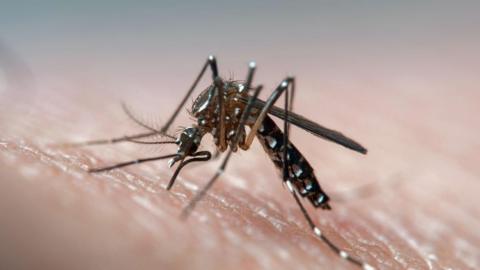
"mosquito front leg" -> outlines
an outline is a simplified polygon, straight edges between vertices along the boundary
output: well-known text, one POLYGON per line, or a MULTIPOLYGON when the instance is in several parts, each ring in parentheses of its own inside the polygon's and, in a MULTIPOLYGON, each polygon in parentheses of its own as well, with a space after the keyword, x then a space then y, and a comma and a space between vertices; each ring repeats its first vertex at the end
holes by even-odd
MULTIPOLYGON (((290 95, 289 90, 289 84, 293 82, 293 79, 286 79, 277 89, 278 91, 278 96, 274 96, 276 91, 272 94, 272 98, 268 100, 266 104, 272 106, 275 101, 283 91, 286 91, 284 107, 285 113, 283 139, 283 156, 282 161, 283 180, 286 184, 289 191, 291 193, 314 234, 324 242, 328 247, 342 258, 366 270, 372 270, 373 267, 351 256, 345 251, 341 249, 327 237, 323 235, 321 231, 314 223, 312 219, 306 210, 291 182, 292 176, 295 180, 297 176, 289 174, 290 162, 290 158, 288 157, 289 141, 289 129, 288 114, 292 105, 289 101, 290 95)), ((270 108, 263 108, 262 112, 266 112, 270 108)))
POLYGON ((164 159, 172 158, 178 156, 178 154, 169 154, 171 155, 167 155, 161 156, 148 158, 138 159, 130 161, 120 163, 110 166, 98 168, 89 169, 88 172, 93 173, 97 173, 101 172, 108 171, 119 168, 136 164, 138 164, 153 161, 164 159))
POLYGON ((197 77, 185 96, 177 107, 176 109, 169 119, 165 124, 160 130, 161 134, 167 132, 170 127, 190 96, 203 76, 208 66, 210 66, 210 68, 212 72, 212 77, 214 81, 218 76, 218 69, 215 57, 212 55, 210 55, 205 63, 197 77))

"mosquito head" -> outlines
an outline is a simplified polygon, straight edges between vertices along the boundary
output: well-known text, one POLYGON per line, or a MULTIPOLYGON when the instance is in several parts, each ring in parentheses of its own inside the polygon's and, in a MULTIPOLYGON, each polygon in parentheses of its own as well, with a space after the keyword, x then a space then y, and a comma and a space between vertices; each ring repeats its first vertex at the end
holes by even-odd
POLYGON ((169 161, 169 167, 173 166, 176 162, 183 159, 187 156, 189 156, 195 153, 200 145, 203 134, 198 127, 189 127, 185 128, 175 142, 178 146, 177 152, 177 156, 169 161))

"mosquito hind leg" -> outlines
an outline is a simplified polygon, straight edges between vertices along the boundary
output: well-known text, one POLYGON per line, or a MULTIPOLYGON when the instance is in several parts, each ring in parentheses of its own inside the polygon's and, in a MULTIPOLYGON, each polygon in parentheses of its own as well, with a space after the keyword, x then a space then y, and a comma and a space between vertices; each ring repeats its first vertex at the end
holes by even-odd
MULTIPOLYGON (((293 82, 293 78, 291 81, 286 80, 280 85, 286 93, 284 106, 285 112, 283 140, 284 141, 282 155, 283 153, 283 180, 286 184, 289 191, 293 196, 295 201, 301 210, 302 213, 313 233, 341 258, 346 260, 355 265, 361 267, 366 270, 372 270, 373 267, 350 255, 345 251, 341 249, 327 237, 323 235, 320 229, 315 224, 302 203, 291 181, 289 171, 289 157, 287 156, 289 143, 289 129, 288 114, 292 104, 289 100, 291 92, 289 93, 289 83, 293 82)), ((268 101, 273 100, 270 104, 271 107, 275 101, 275 93, 271 95, 273 97, 266 102, 268 106, 268 101)), ((262 111, 268 111, 265 107, 262 111)), ((290 89, 294 89, 294 87, 290 88, 290 89)))
POLYGON ((341 258, 346 260, 355 265, 365 270, 374 270, 374 267, 352 256, 347 252, 343 250, 334 243, 327 237, 323 234, 321 230, 317 227, 308 213, 301 201, 300 198, 294 189, 292 184, 290 180, 286 180, 286 184, 289 191, 298 205, 312 232, 334 252, 341 258))

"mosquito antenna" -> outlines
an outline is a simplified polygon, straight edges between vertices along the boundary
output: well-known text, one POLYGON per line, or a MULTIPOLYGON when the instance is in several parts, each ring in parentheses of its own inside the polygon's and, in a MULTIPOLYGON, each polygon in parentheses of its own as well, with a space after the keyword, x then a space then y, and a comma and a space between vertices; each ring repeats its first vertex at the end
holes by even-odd
POLYGON ((74 147, 88 146, 95 145, 112 144, 120 142, 129 142, 141 144, 166 144, 171 142, 142 142, 135 139, 150 137, 155 135, 159 135, 167 137, 174 140, 176 139, 176 137, 160 131, 144 123, 134 116, 124 103, 122 101, 122 107, 127 116, 137 124, 151 131, 150 132, 142 133, 128 136, 124 136, 115 138, 107 139, 94 140, 82 142, 74 143, 56 144, 53 146, 74 147))
POLYGON ((127 115, 130 119, 140 126, 158 134, 168 137, 172 139, 176 139, 175 137, 165 133, 160 130, 158 130, 146 124, 133 115, 133 114, 128 108, 124 102, 122 102, 122 108, 123 110, 127 115))

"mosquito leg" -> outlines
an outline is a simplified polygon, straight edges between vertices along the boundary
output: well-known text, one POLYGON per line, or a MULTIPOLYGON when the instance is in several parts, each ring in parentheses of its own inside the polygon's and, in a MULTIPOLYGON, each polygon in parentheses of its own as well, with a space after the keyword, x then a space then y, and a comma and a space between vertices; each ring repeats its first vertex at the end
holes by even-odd
POLYGON ((168 184, 166 189, 169 190, 171 189, 181 169, 188 164, 194 162, 207 161, 211 159, 211 153, 207 151, 200 151, 193 154, 194 158, 191 158, 187 160, 181 162, 180 164, 172 176, 168 184), (199 157, 199 156, 203 156, 204 157, 199 157))
MULTIPOLYGON (((285 92, 286 90, 284 107, 285 111, 284 128, 283 139, 284 143, 283 150, 283 180, 286 184, 290 193, 291 193, 310 227, 314 234, 319 238, 333 251, 337 254, 343 259, 347 260, 351 263, 360 267, 366 270, 370 270, 374 268, 373 267, 360 261, 360 260, 350 256, 347 252, 342 250, 334 243, 330 239, 323 235, 321 231, 314 223, 312 219, 306 210, 299 197, 293 187, 293 185, 290 180, 289 172, 289 168, 290 164, 288 164, 289 160, 287 154, 289 143, 289 126, 288 117, 289 109, 292 105, 289 101, 290 96, 291 92, 288 91, 289 87, 288 81, 286 79, 287 85, 282 84, 285 92)), ((267 102, 267 106, 269 101, 274 100, 275 91, 271 98, 267 102)), ((293 78, 289 81, 293 83, 293 78)), ((274 105, 270 102, 270 106, 274 105)), ((290 89, 294 89, 293 87, 290 89)))
POLYGON ((200 72, 192 85, 185 96, 177 107, 176 109, 169 119, 165 124, 160 130, 160 133, 164 133, 168 131, 169 128, 188 99, 189 98, 199 82, 203 76, 208 66, 210 66, 210 68, 212 72, 212 78, 215 80, 218 76, 218 70, 216 60, 214 56, 210 55, 205 63, 202 68, 200 72))
MULTIPOLYGON (((241 128, 245 125, 248 118, 256 101, 259 94, 263 87, 264 86, 260 85, 255 88, 252 96, 250 96, 246 106, 242 114, 241 118, 239 122, 238 128, 235 133, 233 148, 236 149, 238 144, 243 150, 247 150, 250 146, 245 145, 245 141, 240 142, 240 136, 241 128)), ((246 91, 250 90, 250 87, 253 80, 253 76, 256 68, 255 62, 250 62, 249 66, 249 70, 246 81, 245 86, 246 91)))
POLYGON ((156 132, 145 132, 147 133, 143 133, 127 136, 119 137, 108 139, 93 140, 89 141, 75 143, 71 143, 61 144, 57 146, 72 147, 87 146, 94 145, 98 145, 111 144, 123 142, 131 142, 132 140, 149 137, 153 136, 157 134, 156 132))
POLYGON ((255 72, 256 67, 256 63, 252 61, 252 62, 249 63, 249 69, 247 74, 247 78, 245 82, 245 88, 243 88, 247 91, 250 90, 250 87, 252 83, 254 74, 255 72))
MULTIPOLYGON (((283 139, 284 143, 283 152, 283 180, 285 181, 289 178, 288 169, 289 164, 287 164, 287 163, 289 159, 287 159, 287 154, 289 143, 289 138, 290 124, 288 120, 288 118, 289 110, 292 104, 290 103, 289 102, 289 98, 288 83, 287 86, 284 88, 286 92, 284 102, 285 115, 284 126, 283 139)), ((291 81, 293 82, 293 78, 291 81)))
MULTIPOLYGON (((218 178, 225 170, 232 153, 232 146, 228 151, 222 163, 213 176, 207 183, 194 197, 184 209, 181 215, 182 218, 186 218, 191 212, 199 201, 203 198, 206 193, 213 185, 218 178)), ((263 86, 259 86, 255 88, 253 96, 251 96, 248 103, 243 112, 233 139, 233 148, 235 148, 241 136, 240 137, 241 128, 244 126, 253 107, 253 104, 258 96, 263 86)), ((247 77, 245 89, 248 90, 252 82, 254 73, 256 68, 255 63, 251 62, 249 65, 249 71, 247 77)))
POLYGON ((374 270, 375 268, 368 264, 350 255, 345 251, 340 248, 327 237, 323 235, 321 230, 315 225, 312 219, 306 210, 299 197, 293 187, 293 185, 290 180, 286 180, 287 188, 294 198, 297 204, 300 208, 303 215, 314 234, 330 248, 334 252, 343 259, 348 261, 355 265, 360 267, 365 270, 374 270))
POLYGON ((100 172, 107 171, 123 167, 135 164, 137 164, 152 161, 164 159, 171 158, 178 156, 178 154, 169 154, 171 155, 167 155, 155 157, 140 159, 138 159, 126 162, 119 163, 111 166, 98 168, 89 169, 88 172, 92 173, 96 173, 100 172))
POLYGON ((174 141, 144 141, 133 139, 128 139, 127 141, 132 143, 141 144, 153 145, 164 144, 175 144, 178 142, 174 141))
MULTIPOLYGON (((288 118, 288 113, 293 111, 293 106, 295 94, 295 78, 293 77, 289 77, 290 79, 290 90, 289 97, 286 96, 286 104, 288 104, 288 111, 286 108, 285 112, 286 111, 285 115, 287 116, 285 119, 289 119, 288 118), (290 99, 289 101, 287 100, 290 99)), ((290 123, 288 126, 288 132, 290 132, 290 123)), ((287 122, 286 120, 285 122, 287 122)))

